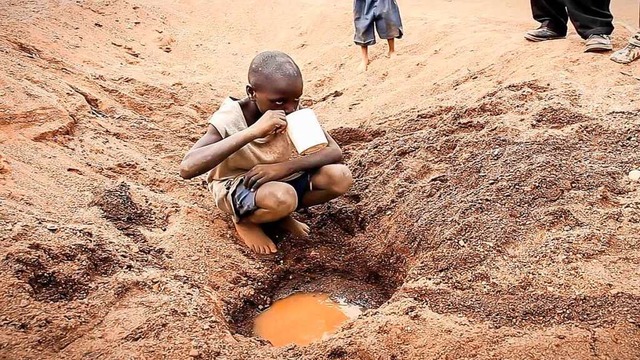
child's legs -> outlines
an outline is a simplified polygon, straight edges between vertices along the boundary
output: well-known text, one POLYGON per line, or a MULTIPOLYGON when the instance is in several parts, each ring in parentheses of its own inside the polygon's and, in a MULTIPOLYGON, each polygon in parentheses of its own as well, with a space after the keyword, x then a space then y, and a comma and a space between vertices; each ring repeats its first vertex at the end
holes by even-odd
POLYGON ((356 32, 354 40, 356 44, 360 45, 361 51, 361 55, 362 61, 361 70, 366 70, 368 64, 370 63, 368 53, 368 46, 375 44, 374 23, 372 18, 368 23, 363 22, 359 26, 357 21, 356 23, 356 32))
POLYGON ((361 55, 363 63, 368 64, 369 64, 368 49, 368 47, 366 46, 361 46, 361 55))
POLYGON ((370 0, 354 0, 354 22, 355 30, 354 41, 357 45, 364 46, 369 46, 374 45, 376 41, 374 31, 374 2, 370 0))
POLYGON ((394 0, 380 0, 378 5, 377 12, 375 19, 375 26, 380 38, 388 40, 398 38, 402 38, 403 34, 403 27, 398 6, 394 0))
POLYGON ((330 200, 340 196, 347 192, 353 183, 352 175, 347 166, 340 164, 332 164, 324 166, 317 170, 311 178, 312 190, 304 194, 302 201, 302 206, 307 207, 324 203, 330 200))
POLYGON ((248 189, 241 183, 236 186, 232 195, 233 206, 233 210, 240 221, 234 224, 240 237, 250 249, 258 253, 265 254, 277 252, 277 247, 269 237, 263 231, 260 224, 279 220, 288 216, 296 209, 298 202, 298 198, 295 190, 291 185, 281 182, 268 182, 260 187, 257 191, 253 192, 248 189))
POLYGON ((297 209, 298 201, 296 191, 292 186, 283 182, 273 182, 269 182, 263 185, 256 191, 255 202, 257 209, 243 220, 256 224, 274 222, 287 216, 297 209))

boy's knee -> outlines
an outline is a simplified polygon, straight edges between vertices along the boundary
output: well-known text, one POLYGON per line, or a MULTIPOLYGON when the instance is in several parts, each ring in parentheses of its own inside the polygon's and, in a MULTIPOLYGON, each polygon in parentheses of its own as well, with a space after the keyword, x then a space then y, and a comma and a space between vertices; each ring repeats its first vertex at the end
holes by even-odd
POLYGON ((329 176, 328 186, 328 190, 337 194, 341 195, 347 192, 351 187, 353 183, 353 177, 350 171, 346 165, 340 164, 335 164, 329 166, 327 173, 328 178, 329 176))
POLYGON ((268 184, 263 185, 260 189, 266 188, 260 197, 262 204, 258 204, 261 208, 265 208, 271 210, 284 214, 288 214, 294 211, 297 207, 297 195, 295 189, 288 184, 280 183, 268 184))

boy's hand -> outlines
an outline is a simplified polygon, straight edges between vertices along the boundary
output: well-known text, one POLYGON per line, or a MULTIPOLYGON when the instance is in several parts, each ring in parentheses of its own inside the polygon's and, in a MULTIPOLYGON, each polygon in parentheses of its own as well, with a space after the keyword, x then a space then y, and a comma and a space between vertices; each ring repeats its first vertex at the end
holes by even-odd
POLYGON ((280 110, 267 110, 264 114, 256 123, 249 127, 249 129, 253 130, 255 135, 259 138, 262 138, 274 133, 280 133, 285 130, 287 125, 286 120, 286 115, 284 111, 280 110))
POLYGON ((244 186, 248 189, 255 191, 262 185, 270 181, 278 181, 292 174, 289 169, 284 163, 277 163, 279 164, 257 165, 244 175, 244 186))

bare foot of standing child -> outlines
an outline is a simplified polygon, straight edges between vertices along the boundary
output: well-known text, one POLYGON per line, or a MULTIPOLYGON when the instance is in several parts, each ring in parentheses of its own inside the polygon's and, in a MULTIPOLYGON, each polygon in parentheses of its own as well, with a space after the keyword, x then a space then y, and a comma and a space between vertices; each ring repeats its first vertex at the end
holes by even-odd
POLYGON ((391 58, 396 55, 395 50, 395 39, 387 39, 389 48, 388 52, 386 56, 387 58, 391 58))
POLYGON ((368 69, 369 62, 366 62, 362 61, 358 67, 358 71, 361 72, 366 72, 368 69))
POLYGON ((361 46, 361 54, 362 60, 358 68, 359 73, 360 72, 366 72, 370 63, 370 62, 368 54, 368 47, 366 46, 361 46))

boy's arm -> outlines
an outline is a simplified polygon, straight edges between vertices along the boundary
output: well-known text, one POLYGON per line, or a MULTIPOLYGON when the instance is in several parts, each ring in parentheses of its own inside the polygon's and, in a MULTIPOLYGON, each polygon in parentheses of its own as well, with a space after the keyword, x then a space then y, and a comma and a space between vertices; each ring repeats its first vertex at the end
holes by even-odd
POLYGON ((244 175, 244 181, 245 187, 255 190, 265 183, 271 181, 278 181, 297 172, 319 168, 326 165, 340 162, 342 159, 342 151, 333 138, 325 131, 328 142, 328 146, 312 154, 284 162, 275 164, 262 165, 258 165, 244 175))
POLYGON ((185 179, 189 179, 203 174, 214 168, 232 154, 250 142, 258 138, 267 137, 270 133, 285 131, 286 124, 284 111, 267 111, 257 122, 248 128, 223 139, 220 133, 214 126, 210 125, 205 135, 195 143, 193 147, 187 152, 180 165, 180 176, 185 179))

